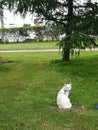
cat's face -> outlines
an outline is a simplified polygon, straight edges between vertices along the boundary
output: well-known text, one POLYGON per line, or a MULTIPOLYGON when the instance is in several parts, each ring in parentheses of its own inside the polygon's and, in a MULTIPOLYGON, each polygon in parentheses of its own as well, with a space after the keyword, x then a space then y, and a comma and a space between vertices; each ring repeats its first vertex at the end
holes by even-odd
POLYGON ((64 84, 64 91, 70 91, 71 90, 72 86, 71 84, 64 84))

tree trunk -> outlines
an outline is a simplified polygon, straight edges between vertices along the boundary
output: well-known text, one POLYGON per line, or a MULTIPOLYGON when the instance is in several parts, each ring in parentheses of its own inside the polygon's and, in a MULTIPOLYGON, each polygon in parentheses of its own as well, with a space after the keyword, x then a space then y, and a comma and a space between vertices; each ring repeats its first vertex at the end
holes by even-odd
POLYGON ((67 50, 63 49, 63 56, 62 60, 65 61, 69 61, 70 59, 70 49, 65 49, 67 50))
MULTIPOLYGON (((1 28, 4 28, 4 21, 3 14, 3 10, 0 9, 0 14, 1 12, 0 16, 1 14, 1 28)), ((1 37, 3 43, 4 41, 4 32, 1 32, 1 37)))
MULTIPOLYGON (((73 0, 68 0, 68 20, 66 30, 66 36, 71 35, 72 34, 72 30, 70 28, 71 23, 73 14, 73 0)), ((63 58, 61 58, 65 61, 69 61, 70 59, 70 47, 69 48, 63 49, 63 58)), ((65 43, 68 44, 70 43, 65 43)), ((71 45, 67 45, 69 46, 71 45)))

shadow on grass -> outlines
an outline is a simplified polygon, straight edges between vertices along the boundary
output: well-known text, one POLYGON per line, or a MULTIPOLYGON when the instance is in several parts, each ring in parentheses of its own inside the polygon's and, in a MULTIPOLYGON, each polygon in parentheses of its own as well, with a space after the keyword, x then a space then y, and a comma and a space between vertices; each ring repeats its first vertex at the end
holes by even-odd
POLYGON ((92 57, 86 58, 84 57, 80 59, 72 59, 71 61, 67 62, 60 60, 55 60, 50 62, 49 67, 51 67, 52 70, 53 68, 53 70, 68 76, 68 77, 75 78, 75 75, 78 79, 79 77, 88 78, 94 78, 94 75, 96 78, 98 71, 98 56, 94 56, 92 57))
POLYGON ((0 60, 0 65, 8 63, 12 63, 14 61, 6 60, 0 60))
POLYGON ((13 61, 0 59, 0 72, 9 72, 12 68, 9 66, 8 65, 9 63, 13 63, 13 61))

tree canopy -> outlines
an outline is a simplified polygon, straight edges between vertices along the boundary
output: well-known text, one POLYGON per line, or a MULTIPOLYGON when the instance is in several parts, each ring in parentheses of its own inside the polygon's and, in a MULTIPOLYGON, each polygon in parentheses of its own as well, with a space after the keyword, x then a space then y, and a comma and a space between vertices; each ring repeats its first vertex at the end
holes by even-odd
POLYGON ((71 49, 72 50, 76 49, 74 48, 79 48, 79 49, 87 47, 93 47, 95 46, 95 42, 94 41, 90 36, 91 35, 97 35, 98 33, 98 2, 92 2, 92 0, 83 1, 79 0, 78 1, 76 0, 2 0, 0 3, 2 5, 4 5, 10 9, 13 9, 14 7, 15 12, 19 12, 23 15, 25 15, 28 11, 44 18, 47 20, 51 20, 55 22, 57 24, 63 25, 65 29, 66 37, 61 42, 60 47, 64 48, 63 49, 63 60, 69 61, 71 49))

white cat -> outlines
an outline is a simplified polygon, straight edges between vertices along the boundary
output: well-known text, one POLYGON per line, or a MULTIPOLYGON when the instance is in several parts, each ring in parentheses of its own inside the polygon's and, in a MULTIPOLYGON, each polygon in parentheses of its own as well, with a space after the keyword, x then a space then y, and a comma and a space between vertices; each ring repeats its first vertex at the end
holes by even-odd
POLYGON ((57 104, 58 108, 69 109, 73 106, 72 105, 68 96, 69 96, 69 92, 71 89, 72 88, 71 84, 64 84, 63 88, 58 92, 57 97, 57 104))

